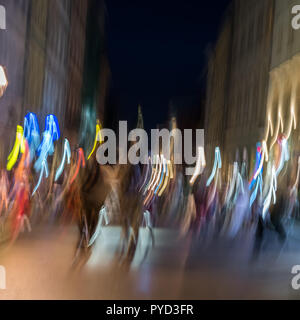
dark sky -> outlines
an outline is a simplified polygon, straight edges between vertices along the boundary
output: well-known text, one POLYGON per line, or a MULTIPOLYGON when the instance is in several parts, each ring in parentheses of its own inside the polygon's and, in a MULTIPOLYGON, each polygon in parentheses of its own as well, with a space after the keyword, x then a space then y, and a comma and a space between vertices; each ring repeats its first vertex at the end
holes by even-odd
POLYGON ((112 75, 111 82, 111 92, 120 107, 120 120, 134 120, 137 115, 137 104, 142 103, 145 125, 147 129, 156 127, 156 123, 160 123, 166 120, 169 102, 172 97, 183 96, 192 96, 199 95, 205 83, 206 50, 209 44, 214 43, 226 8, 231 0, 206 1, 200 0, 106 0, 107 19, 108 55, 112 75))

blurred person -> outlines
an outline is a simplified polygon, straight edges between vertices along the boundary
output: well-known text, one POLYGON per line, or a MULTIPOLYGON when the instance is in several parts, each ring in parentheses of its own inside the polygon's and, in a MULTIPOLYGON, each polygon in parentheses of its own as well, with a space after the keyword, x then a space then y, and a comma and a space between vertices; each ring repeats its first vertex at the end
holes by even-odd
POLYGON ((243 182, 244 188, 239 190, 238 189, 236 197, 234 200, 232 212, 227 230, 229 237, 234 238, 235 238, 240 231, 242 231, 243 226, 245 226, 249 220, 249 216, 250 212, 249 203, 250 198, 249 191, 246 180, 243 182))
MULTIPOLYGON (((79 268, 85 264, 89 258, 91 254, 93 246, 89 244, 92 236, 96 229, 99 218, 99 212, 104 203, 105 199, 110 191, 109 186, 101 173, 100 166, 96 159, 95 153, 86 163, 84 170, 78 170, 78 165, 77 161, 72 160, 68 181, 66 186, 67 190, 65 197, 67 204, 67 209, 73 220, 74 217, 79 230, 79 234, 74 259, 73 266, 79 268), (79 174, 75 177, 74 172, 79 174)), ((79 145, 75 150, 79 151, 79 145)))
POLYGON ((208 191, 206 184, 207 177, 206 176, 206 172, 205 169, 203 175, 200 179, 198 178, 194 184, 194 195, 196 211, 196 216, 195 220, 193 224, 195 233, 198 238, 199 235, 201 230, 204 223, 205 215, 205 211, 207 199, 208 191))
POLYGON ((9 202, 8 194, 9 190, 9 182, 5 169, 1 170, 0 189, 0 217, 3 215, 8 208, 9 202))
POLYGON ((119 259, 121 266, 128 270, 134 257, 136 250, 139 237, 139 229, 142 223, 143 213, 142 196, 139 194, 137 189, 140 182, 141 175, 139 166, 135 166, 128 164, 120 167, 122 168, 119 172, 119 186, 120 212, 119 221, 121 225, 123 238, 123 244, 120 252, 119 259))
POLYGON ((263 241, 264 235, 264 230, 266 227, 265 222, 262 216, 263 208, 263 199, 261 194, 258 194, 258 195, 252 206, 251 210, 253 225, 256 226, 255 230, 254 241, 252 257, 251 257, 253 262, 254 261, 258 259, 261 249, 263 241))
POLYGON ((9 214, 8 219, 11 231, 11 235, 10 244, 14 243, 18 236, 21 231, 24 231, 26 225, 28 231, 31 231, 31 226, 29 221, 31 210, 31 190, 29 180, 30 173, 29 168, 29 157, 30 157, 28 144, 25 140, 25 150, 17 166, 14 170, 14 184, 9 196, 12 205, 11 209, 8 214, 9 214))
POLYGON ((192 191, 192 187, 189 182, 189 177, 185 177, 184 182, 184 187, 183 192, 184 190, 184 209, 183 214, 180 231, 181 235, 185 235, 189 232, 193 222, 195 220, 196 216, 196 207, 194 195, 192 191))
POLYGON ((286 231, 284 227, 283 220, 287 213, 289 198, 288 189, 282 186, 278 189, 278 190, 276 203, 271 211, 270 218, 271 221, 274 227, 276 232, 278 233, 278 237, 282 245, 285 241, 287 236, 286 231))

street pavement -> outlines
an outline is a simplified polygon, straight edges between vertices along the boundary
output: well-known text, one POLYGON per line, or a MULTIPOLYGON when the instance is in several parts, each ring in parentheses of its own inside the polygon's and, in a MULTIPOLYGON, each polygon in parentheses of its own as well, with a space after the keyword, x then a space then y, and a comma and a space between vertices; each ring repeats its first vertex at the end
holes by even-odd
POLYGON ((0 290, 0 299, 296 299, 300 298, 300 292, 291 288, 292 275, 291 270, 293 265, 300 265, 300 227, 296 224, 284 247, 281 246, 274 231, 268 231, 265 237, 261 254, 257 260, 252 260, 253 233, 233 240, 224 237, 207 243, 200 238, 193 236, 182 238, 177 230, 155 229, 154 234, 155 243, 153 248, 148 229, 142 229, 136 254, 130 271, 126 271, 117 266, 114 258, 119 246, 120 227, 105 227, 96 242, 89 260, 81 270, 71 269, 78 234, 75 226, 65 228, 57 227, 37 227, 30 233, 22 234, 14 245, 0 251, 0 264, 6 268, 6 290, 0 290))

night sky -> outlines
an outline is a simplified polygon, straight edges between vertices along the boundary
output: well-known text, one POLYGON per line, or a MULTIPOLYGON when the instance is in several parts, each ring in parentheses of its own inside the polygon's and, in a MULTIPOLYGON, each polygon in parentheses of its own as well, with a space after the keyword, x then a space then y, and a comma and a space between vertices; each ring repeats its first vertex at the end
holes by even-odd
POLYGON ((162 123, 167 119, 169 100, 175 97, 199 96, 205 87, 205 74, 208 48, 214 44, 226 9, 231 0, 206 1, 198 0, 126 0, 106 0, 107 15, 106 17, 108 49, 108 55, 111 71, 111 95, 118 106, 120 120, 128 120, 133 124, 137 115, 137 104, 142 104, 145 125, 146 129, 155 128, 157 123, 162 123))

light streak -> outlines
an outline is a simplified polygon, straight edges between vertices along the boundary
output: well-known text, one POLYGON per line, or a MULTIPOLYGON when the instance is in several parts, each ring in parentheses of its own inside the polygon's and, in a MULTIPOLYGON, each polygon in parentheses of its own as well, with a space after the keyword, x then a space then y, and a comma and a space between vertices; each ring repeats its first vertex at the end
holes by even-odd
POLYGON ((152 164, 155 164, 155 167, 152 166, 152 170, 151 179, 150 179, 148 184, 146 188, 145 189, 144 195, 145 193, 146 195, 146 193, 152 186, 152 185, 156 178, 156 174, 158 170, 159 161, 159 157, 158 155, 154 155, 153 158, 152 164))
POLYGON ((211 183, 215 176, 218 167, 218 169, 221 169, 222 167, 222 165, 220 151, 219 147, 216 147, 215 150, 215 157, 214 164, 211 175, 210 176, 207 181, 206 186, 208 187, 211 183))
POLYGON ((61 175, 64 169, 66 159, 67 157, 67 163, 70 164, 71 154, 71 152, 69 142, 66 138, 64 144, 64 150, 63 157, 61 163, 56 172, 55 179, 55 181, 57 181, 61 175))
POLYGON ((240 172, 239 174, 238 163, 236 162, 234 162, 233 175, 229 189, 228 195, 226 198, 226 202, 230 201, 230 200, 232 197, 233 192, 235 189, 235 193, 233 197, 233 202, 235 202, 238 195, 239 195, 240 191, 244 194, 245 191, 244 190, 243 182, 240 172))
POLYGON ((45 130, 43 134, 43 138, 41 143, 37 150, 37 153, 39 156, 34 166, 35 170, 38 172, 42 169, 42 166, 47 166, 48 169, 47 160, 48 156, 53 154, 54 152, 54 141, 57 141, 60 137, 60 132, 58 123, 57 119, 55 115, 51 115, 51 114, 46 117, 45 122, 45 130))
POLYGON ((0 64, 0 97, 2 97, 8 85, 8 83, 4 69, 0 64))
POLYGON ((263 219, 264 219, 269 208, 271 203, 272 197, 273 195, 273 202, 275 205, 276 201, 277 182, 277 180, 275 167, 273 164, 272 169, 272 173, 270 185, 268 194, 267 195, 264 202, 262 215, 263 219))
POLYGON ((8 208, 9 203, 8 196, 8 187, 9 189, 8 179, 5 171, 3 170, 1 174, 0 187, 0 194, 1 198, 0 207, 0 217, 4 205, 5 210, 9 209, 8 208))
POLYGON ((263 155, 265 159, 265 162, 268 162, 269 158, 267 144, 265 140, 263 142, 262 140, 263 155))
POLYGON ((257 152, 260 154, 258 163, 255 164, 258 165, 256 172, 254 173, 253 180, 256 181, 257 177, 261 174, 263 170, 263 166, 264 160, 268 161, 268 155, 266 143, 264 140, 262 143, 262 148, 258 147, 258 148, 257 152))
POLYGON ((268 160, 266 171, 265 177, 263 183, 263 197, 264 199, 267 195, 269 191, 269 187, 271 182, 272 174, 272 170, 273 162, 269 161, 268 160))
POLYGON ((47 159, 45 158, 44 160, 43 158, 42 165, 39 177, 38 182, 32 193, 32 197, 35 194, 38 189, 40 185, 44 174, 45 174, 45 178, 48 178, 48 164, 46 163, 47 159))
POLYGON ((267 131, 265 139, 265 141, 267 141, 269 136, 269 132, 270 133, 272 138, 273 134, 273 125, 269 114, 268 116, 268 124, 267 131))
POLYGON ((158 185, 159 181, 162 171, 162 165, 163 159, 162 161, 162 156, 160 157, 158 156, 159 168, 158 172, 156 176, 156 178, 151 188, 152 191, 154 191, 156 186, 158 185))
POLYGON ((49 153, 50 151, 52 155, 54 151, 54 149, 53 142, 57 141, 60 137, 60 132, 58 123, 57 119, 55 115, 50 114, 49 116, 48 114, 45 120, 45 128, 42 141, 37 151, 38 154, 40 155, 45 145, 47 146, 46 148, 48 149, 48 145, 50 142, 51 146, 49 153))
POLYGON ((17 126, 17 129, 15 143, 13 148, 11 152, 8 157, 7 170, 10 171, 11 171, 18 159, 20 151, 22 153, 24 153, 25 150, 25 146, 23 138, 23 130, 22 126, 17 126))
POLYGON ((79 172, 80 167, 85 167, 85 162, 84 153, 82 148, 79 148, 78 151, 78 159, 76 169, 74 174, 72 178, 71 177, 70 186, 73 183, 77 176, 79 172))
POLYGON ((139 190, 140 193, 141 191, 144 187, 147 181, 149 173, 149 170, 151 166, 150 162, 151 164, 151 158, 149 157, 148 159, 146 171, 144 180, 139 190))
POLYGON ((260 193, 261 195, 262 193, 262 175, 261 171, 256 182, 256 185, 254 190, 250 197, 250 208, 251 208, 257 196, 257 192, 259 187, 260 193))
POLYGON ((291 116, 289 128, 286 136, 286 140, 288 140, 291 134, 291 133, 293 126, 295 131, 297 127, 296 121, 296 118, 294 110, 294 107, 291 107, 291 116))
POLYGON ((276 176, 278 176, 283 168, 286 161, 287 162, 289 159, 289 154, 287 141, 285 137, 284 137, 280 139, 279 140, 278 142, 280 146, 280 161, 278 167, 276 171, 276 176))
POLYGON ((214 182, 213 188, 207 203, 207 211, 208 209, 212 203, 214 198, 216 194, 217 186, 219 178, 219 170, 217 170, 216 173, 216 178, 214 182))
POLYGON ((46 131, 48 131, 51 133, 52 139, 53 141, 57 141, 60 137, 60 131, 58 123, 58 121, 55 115, 51 114, 46 117, 46 131))
POLYGON ((54 150, 53 141, 51 136, 49 132, 44 132, 43 137, 42 143, 39 148, 39 156, 37 160, 34 165, 36 172, 39 172, 42 168, 43 166, 47 166, 48 168, 47 159, 47 158, 49 154, 53 154, 54 150))
POLYGON ((168 161, 168 166, 170 174, 170 179, 173 179, 174 178, 174 174, 173 165, 171 161, 169 159, 168 161))
POLYGON ((251 180, 250 181, 250 185, 249 189, 253 189, 252 188, 255 182, 255 178, 256 174, 257 173, 261 163, 262 154, 261 149, 261 144, 259 143, 257 143, 256 152, 256 159, 254 173, 251 180))
POLYGON ((300 155, 298 158, 298 161, 297 174, 295 183, 292 189, 296 189, 298 188, 299 180, 300 166, 300 155))
POLYGON ((256 182, 257 178, 263 171, 263 165, 265 160, 268 161, 268 157, 267 146, 265 141, 263 141, 261 145, 261 143, 257 143, 256 160, 254 172, 253 176, 249 183, 249 190, 251 190, 256 182))
POLYGON ((144 221, 146 229, 147 228, 152 229, 151 216, 150 212, 147 209, 144 213, 143 221, 144 221))
POLYGON ((158 194, 159 197, 161 197, 161 196, 165 190, 169 182, 170 177, 169 176, 169 164, 167 160, 165 158, 165 176, 163 184, 158 194))
POLYGON ((15 179, 18 181, 22 181, 24 177, 24 170, 27 168, 29 168, 30 160, 29 150, 28 143, 25 139, 24 142, 24 151, 22 156, 15 171, 15 179))
POLYGON ((36 114, 32 113, 28 113, 24 118, 24 137, 28 142, 29 145, 32 142, 36 143, 35 144, 35 145, 39 145, 40 143, 40 131, 38 122, 36 114))
POLYGON ((97 144, 98 141, 100 144, 103 143, 103 139, 101 133, 101 125, 99 120, 97 120, 96 129, 96 134, 94 142, 93 148, 87 159, 89 160, 92 155, 94 152, 96 148, 97 144))
POLYGON ((244 194, 245 190, 244 189, 243 181, 242 177, 240 173, 238 173, 238 185, 239 185, 241 189, 243 194, 244 194))
POLYGON ((102 228, 103 224, 103 219, 105 223, 105 225, 108 225, 109 223, 109 221, 106 208, 107 207, 103 206, 102 207, 99 212, 99 217, 97 226, 95 231, 89 242, 88 247, 92 246, 93 244, 101 233, 102 228))
POLYGON ((160 198, 166 189, 171 179, 172 180, 174 178, 173 171, 172 163, 169 159, 167 162, 166 160, 166 173, 163 185, 160 190, 158 195, 160 198))
POLYGON ((166 166, 166 160, 163 155, 161 156, 162 168, 160 180, 154 192, 155 196, 157 194, 159 190, 162 185, 164 178, 166 174, 167 169, 166 168, 167 164, 166 166))
POLYGON ((231 199, 235 185, 238 168, 238 166, 237 162, 234 162, 233 169, 232 178, 230 180, 228 192, 226 192, 226 198, 225 202, 227 203, 231 199))
POLYGON ((40 144, 40 132, 37 118, 36 114, 32 113, 29 113, 25 116, 24 121, 24 137, 27 141, 29 146, 30 157, 30 161, 32 161, 38 148, 40 144))
POLYGON ((274 138, 270 146, 270 151, 276 142, 279 134, 280 127, 282 132, 283 130, 283 121, 281 116, 281 112, 279 110, 278 115, 278 121, 277 125, 276 134, 275 133, 274 138))
POLYGON ((152 198, 153 200, 154 189, 158 182, 160 177, 162 165, 161 167, 160 155, 155 155, 157 156, 154 156, 155 167, 153 170, 153 174, 152 181, 149 182, 149 184, 146 189, 144 195, 148 190, 148 193, 144 201, 144 205, 146 205, 151 202, 152 198))
POLYGON ((5 72, 3 67, 0 65, 0 86, 7 86, 7 80, 5 72))
POLYGON ((233 202, 235 202, 238 195, 239 195, 240 191, 244 194, 245 191, 244 190, 243 182, 240 172, 239 174, 238 163, 236 162, 234 162, 233 166, 233 170, 232 177, 228 183, 226 189, 226 196, 225 203, 230 203, 228 202, 232 199, 233 202), (234 190, 235 190, 234 196, 232 197, 234 190))
POLYGON ((32 194, 33 196, 39 187, 44 175, 47 179, 49 174, 48 169, 48 163, 47 158, 54 153, 54 141, 57 141, 60 137, 60 132, 58 123, 57 119, 55 115, 50 114, 46 116, 45 123, 45 130, 43 134, 43 138, 41 143, 37 150, 38 158, 34 165, 36 172, 40 172, 39 180, 32 194))
POLYGON ((190 180, 190 184, 193 185, 198 176, 202 173, 204 168, 205 168, 206 164, 205 156, 204 152, 204 148, 202 147, 198 147, 198 156, 196 165, 194 173, 191 179, 190 180))

